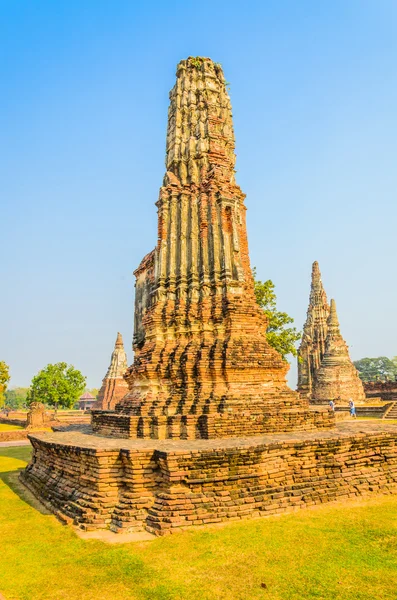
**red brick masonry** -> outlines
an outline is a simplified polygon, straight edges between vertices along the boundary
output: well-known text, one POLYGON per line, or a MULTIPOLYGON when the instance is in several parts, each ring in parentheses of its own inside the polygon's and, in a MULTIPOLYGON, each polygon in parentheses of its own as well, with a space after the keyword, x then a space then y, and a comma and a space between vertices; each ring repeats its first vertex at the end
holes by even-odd
POLYGON ((375 493, 397 493, 397 425, 383 423, 340 422, 333 431, 274 434, 257 437, 210 440, 131 440, 109 439, 79 432, 33 434, 29 436, 34 449, 32 461, 21 475, 22 480, 36 496, 51 506, 53 511, 84 529, 109 528, 115 531, 132 531, 147 530, 158 535, 168 534, 182 527, 280 513, 327 502, 375 493))

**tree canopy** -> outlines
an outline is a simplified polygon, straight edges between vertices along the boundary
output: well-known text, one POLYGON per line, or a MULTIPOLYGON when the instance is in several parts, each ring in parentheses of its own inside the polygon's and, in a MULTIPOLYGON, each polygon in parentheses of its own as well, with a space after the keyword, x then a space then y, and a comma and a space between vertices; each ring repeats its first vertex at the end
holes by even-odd
POLYGON ((86 379, 81 373, 71 365, 62 362, 55 364, 49 364, 35 376, 32 380, 31 386, 28 393, 27 402, 29 404, 34 401, 41 402, 48 405, 65 408, 72 408, 77 400, 85 389, 86 379))
POLYGON ((9 408, 14 409, 19 409, 25 406, 27 401, 27 396, 29 388, 17 387, 17 388, 6 390, 6 404, 9 408))
POLYGON ((4 361, 0 361, 0 407, 1 407, 5 404, 7 385, 10 379, 9 368, 9 367, 4 361))
POLYGON ((267 339, 270 345, 279 352, 284 360, 287 360, 287 355, 290 354, 297 356, 296 342, 301 338, 301 333, 294 327, 286 327, 294 322, 294 319, 286 313, 277 310, 277 301, 274 283, 270 280, 263 282, 256 278, 256 269, 253 269, 255 295, 258 304, 264 311, 268 318, 267 339))
POLYGON ((359 373, 360 378, 364 381, 374 381, 378 379, 394 379, 397 375, 397 355, 391 359, 382 355, 382 357, 372 358, 366 357, 353 362, 359 373))

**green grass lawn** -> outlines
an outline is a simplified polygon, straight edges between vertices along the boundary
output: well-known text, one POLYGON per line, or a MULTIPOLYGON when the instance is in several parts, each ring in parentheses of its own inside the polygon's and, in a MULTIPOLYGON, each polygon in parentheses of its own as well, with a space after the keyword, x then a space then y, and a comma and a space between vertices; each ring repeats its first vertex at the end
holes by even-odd
POLYGON ((0 432, 5 431, 20 430, 24 428, 21 426, 10 424, 4 424, 0 423, 0 432))
POLYGON ((17 479, 18 470, 24 467, 30 452, 30 447, 0 448, 0 538, 1 542, 0 591, 9 600, 126 600, 130 599, 165 600, 254 600, 258 599, 279 600, 384 600, 397 598, 397 497, 380 497, 360 502, 326 505, 315 510, 251 521, 236 522, 223 526, 185 532, 148 542, 111 545, 95 540, 81 540, 70 527, 61 525, 53 515, 41 513, 26 501, 17 479))

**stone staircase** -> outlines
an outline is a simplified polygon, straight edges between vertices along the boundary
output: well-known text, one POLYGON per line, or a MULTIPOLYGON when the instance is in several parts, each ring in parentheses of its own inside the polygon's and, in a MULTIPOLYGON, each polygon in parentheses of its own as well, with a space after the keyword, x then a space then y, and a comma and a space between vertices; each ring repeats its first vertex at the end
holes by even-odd
POLYGON ((388 408, 383 417, 383 419, 396 419, 397 421, 397 401, 393 402, 392 402, 390 407, 388 408))

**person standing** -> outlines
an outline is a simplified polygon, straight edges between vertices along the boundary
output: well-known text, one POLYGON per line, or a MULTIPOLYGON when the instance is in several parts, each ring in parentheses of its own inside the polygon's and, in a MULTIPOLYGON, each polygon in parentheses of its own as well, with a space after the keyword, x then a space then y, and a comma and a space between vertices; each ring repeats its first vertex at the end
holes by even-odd
POLYGON ((329 403, 330 410, 334 412, 335 410, 335 402, 332 400, 330 400, 329 403))
POLYGON ((350 413, 351 417, 356 418, 357 418, 355 405, 353 400, 351 397, 349 400, 349 405, 350 413))

